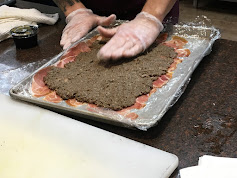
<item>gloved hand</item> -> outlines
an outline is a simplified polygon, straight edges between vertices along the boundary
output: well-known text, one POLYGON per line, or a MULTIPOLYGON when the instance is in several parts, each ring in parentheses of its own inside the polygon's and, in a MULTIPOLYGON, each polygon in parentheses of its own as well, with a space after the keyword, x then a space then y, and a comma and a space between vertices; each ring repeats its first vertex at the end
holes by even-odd
POLYGON ((66 18, 66 22, 67 24, 63 31, 62 37, 60 43, 63 47, 63 49, 66 49, 68 47, 73 43, 81 38, 89 32, 92 28, 97 26, 98 25, 107 26, 109 25, 116 20, 116 16, 113 14, 108 17, 103 17, 93 14, 93 13, 90 9, 82 8, 81 8, 70 13, 66 18))
POLYGON ((112 37, 100 50, 97 55, 98 58, 105 61, 110 59, 114 60, 118 59, 122 57, 132 57, 140 53, 145 51, 155 40, 159 34, 163 29, 162 23, 154 16, 146 12, 142 12, 137 15, 135 19, 127 23, 125 23, 115 28, 111 29, 106 29, 100 26, 97 28, 100 34, 105 37, 112 37))

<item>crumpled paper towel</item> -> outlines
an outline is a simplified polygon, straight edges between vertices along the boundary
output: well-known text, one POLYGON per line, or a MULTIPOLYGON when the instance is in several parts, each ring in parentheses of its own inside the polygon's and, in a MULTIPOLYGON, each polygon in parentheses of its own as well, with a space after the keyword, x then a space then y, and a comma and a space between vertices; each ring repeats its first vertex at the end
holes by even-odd
POLYGON ((186 168, 181 169, 180 172, 180 177, 183 178, 237 178, 237 158, 216 157, 214 157, 216 156, 203 155, 205 156, 200 157, 199 159, 198 166, 194 166, 186 168))
POLYGON ((22 9, 14 7, 10 7, 6 5, 2 5, 4 6, 0 6, 0 42, 6 39, 11 37, 10 32, 11 29, 18 26, 25 25, 30 25, 37 26, 37 23, 43 23, 45 24, 52 25, 56 23, 59 17, 58 13, 52 14, 45 14, 33 8, 31 9, 22 9))

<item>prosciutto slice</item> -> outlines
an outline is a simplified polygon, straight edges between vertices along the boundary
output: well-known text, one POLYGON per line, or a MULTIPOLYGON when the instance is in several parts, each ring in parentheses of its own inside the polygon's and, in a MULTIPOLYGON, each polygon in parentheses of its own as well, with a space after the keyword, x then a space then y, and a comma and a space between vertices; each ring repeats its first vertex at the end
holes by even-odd
POLYGON ((171 47, 175 49, 181 49, 185 46, 188 41, 183 38, 177 36, 173 36, 172 38, 173 39, 165 42, 164 43, 165 45, 171 47))
POLYGON ((73 99, 71 99, 64 101, 70 106, 76 107, 79 106, 83 104, 82 102, 78 102, 75 98, 73 99))
POLYGON ((178 54, 177 58, 178 57, 188 57, 190 54, 190 50, 188 49, 177 49, 175 50, 178 54))
POLYGON ((51 92, 51 91, 45 84, 43 80, 43 79, 47 74, 47 73, 50 69, 50 67, 47 67, 37 72, 34 76, 32 81, 31 90, 33 96, 38 97, 44 96, 51 92))
POLYGON ((47 101, 55 103, 59 103, 63 101, 61 97, 57 95, 55 91, 52 92, 46 95, 43 99, 47 101))

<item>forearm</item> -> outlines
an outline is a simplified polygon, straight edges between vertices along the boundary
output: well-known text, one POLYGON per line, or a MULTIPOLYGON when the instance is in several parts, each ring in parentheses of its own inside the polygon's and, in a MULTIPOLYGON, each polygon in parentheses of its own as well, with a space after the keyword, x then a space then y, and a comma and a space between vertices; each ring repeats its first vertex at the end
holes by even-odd
POLYGON ((147 1, 144 6, 142 10, 144 12, 146 12, 156 17, 162 22, 166 15, 167 15, 174 5, 176 1, 177 0, 147 0, 147 1))
POLYGON ((72 12, 73 11, 81 8, 85 8, 85 7, 81 2, 80 0, 53 0, 62 11, 64 12, 65 16, 66 16, 72 12))

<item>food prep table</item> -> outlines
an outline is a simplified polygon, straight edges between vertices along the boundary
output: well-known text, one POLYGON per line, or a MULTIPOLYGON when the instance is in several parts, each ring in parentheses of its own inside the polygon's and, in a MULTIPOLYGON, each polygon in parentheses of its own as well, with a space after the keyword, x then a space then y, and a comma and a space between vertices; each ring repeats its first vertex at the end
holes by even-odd
MULTIPOLYGON (((234 52, 237 47, 237 42, 220 39, 215 42, 210 55, 206 56, 195 70, 185 91, 177 102, 163 117, 157 126, 150 128, 147 132, 118 127, 80 118, 70 117, 111 132, 154 147, 177 155, 179 159, 179 166, 171 177, 177 177, 179 169, 190 166, 197 165, 198 158, 205 154, 220 156, 237 157, 237 99, 237 58, 234 52)), ((40 66, 62 51, 59 43, 62 31, 65 25, 64 18, 65 18, 58 8, 24 1, 17 1, 16 7, 25 8, 29 8, 33 7, 39 9, 41 12, 50 13, 60 12, 60 20, 54 26, 41 25, 39 28, 38 39, 39 45, 33 48, 21 50, 16 49, 12 39, 6 40, 0 43, 0 73, 2 77, 9 66, 9 71, 26 64, 36 64, 40 66)))

